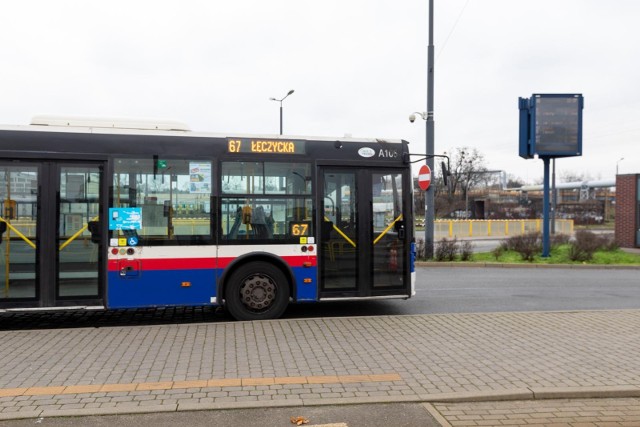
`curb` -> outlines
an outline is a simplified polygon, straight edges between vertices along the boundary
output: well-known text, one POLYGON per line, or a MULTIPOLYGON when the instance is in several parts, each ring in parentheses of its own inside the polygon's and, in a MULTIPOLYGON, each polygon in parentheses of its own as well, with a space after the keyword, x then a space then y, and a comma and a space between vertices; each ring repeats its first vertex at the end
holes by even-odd
POLYGON ((264 408, 342 405, 370 404, 411 403, 431 404, 436 403, 458 403, 527 400, 574 399, 636 398, 640 396, 640 386, 625 385, 621 386, 544 388, 539 387, 479 392, 461 392, 434 394, 426 394, 414 396, 379 396, 344 398, 310 399, 292 399, 273 401, 227 402, 197 404, 193 403, 139 406, 125 406, 121 408, 89 408, 54 410, 26 410, 22 412, 8 413, 0 413, 0 421, 24 419, 62 417, 96 416, 191 411, 249 409, 264 408))
POLYGON ((442 267, 477 268, 503 268, 546 269, 580 269, 603 270, 640 270, 640 265, 610 264, 595 265, 593 264, 529 264, 477 262, 447 262, 425 261, 416 261, 415 266, 421 267, 438 268, 442 267))

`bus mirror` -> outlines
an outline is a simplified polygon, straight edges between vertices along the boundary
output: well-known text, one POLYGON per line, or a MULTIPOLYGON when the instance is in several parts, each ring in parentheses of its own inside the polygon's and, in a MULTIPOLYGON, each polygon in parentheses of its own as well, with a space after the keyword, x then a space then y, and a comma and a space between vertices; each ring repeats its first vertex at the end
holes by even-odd
POLYGON ((94 243, 100 243, 101 239, 101 234, 100 225, 99 221, 90 221, 86 224, 88 229, 91 234, 91 242, 94 243))
POLYGON ((170 215, 171 207, 171 203, 169 200, 165 200, 163 204, 163 216, 165 217, 169 217, 170 215))
POLYGON ((5 233, 7 229, 7 225, 6 222, 2 221, 0 221, 0 243, 2 243, 3 234, 5 233))
POLYGON ((441 162, 441 167, 443 179, 444 186, 447 187, 448 187, 448 181, 449 173, 448 169, 445 164, 445 162, 441 162))

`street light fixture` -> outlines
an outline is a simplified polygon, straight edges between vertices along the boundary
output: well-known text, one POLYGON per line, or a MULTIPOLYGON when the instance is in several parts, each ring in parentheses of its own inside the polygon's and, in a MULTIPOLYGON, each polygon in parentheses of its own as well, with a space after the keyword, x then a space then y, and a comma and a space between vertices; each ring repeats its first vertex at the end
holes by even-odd
POLYGON ((620 158, 616 163, 616 176, 618 175, 619 169, 619 163, 624 160, 624 157, 620 158))
POLYGON ((277 99, 273 97, 269 98, 272 101, 276 101, 280 103, 280 135, 284 134, 283 133, 283 109, 282 102, 289 96, 294 93, 294 90, 292 89, 282 98, 281 99, 277 99))

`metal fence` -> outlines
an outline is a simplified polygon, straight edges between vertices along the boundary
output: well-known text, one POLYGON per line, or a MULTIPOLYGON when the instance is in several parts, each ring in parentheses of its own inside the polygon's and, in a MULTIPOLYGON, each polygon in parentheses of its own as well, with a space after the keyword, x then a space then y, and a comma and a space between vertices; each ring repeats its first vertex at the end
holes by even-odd
MULTIPOLYGON (((434 239, 472 237, 507 237, 534 232, 542 232, 542 219, 525 219, 523 220, 436 220, 434 230, 434 239)), ((555 232, 559 234, 565 234, 569 235, 573 233, 573 220, 557 219, 555 222, 555 232)))

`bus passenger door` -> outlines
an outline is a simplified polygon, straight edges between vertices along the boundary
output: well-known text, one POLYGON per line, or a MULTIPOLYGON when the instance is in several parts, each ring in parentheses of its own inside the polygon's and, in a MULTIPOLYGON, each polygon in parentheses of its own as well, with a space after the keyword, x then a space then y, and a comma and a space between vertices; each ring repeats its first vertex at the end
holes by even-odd
POLYGON ((318 247, 321 251, 320 269, 321 299, 396 296, 408 296, 410 292, 409 260, 407 256, 410 246, 407 226, 404 221, 404 212, 410 206, 403 198, 403 190, 409 179, 402 170, 383 168, 356 169, 352 168, 324 167, 321 173, 321 186, 319 205, 321 209, 321 233, 318 247))
POLYGON ((101 183, 103 163, 90 163, 15 161, 10 164, 0 165, 0 201, 2 208, 0 215, 0 237, 0 308, 40 308, 62 306, 79 306, 102 305, 101 268, 103 257, 99 255, 102 239, 100 234, 99 215, 103 191, 101 183))

